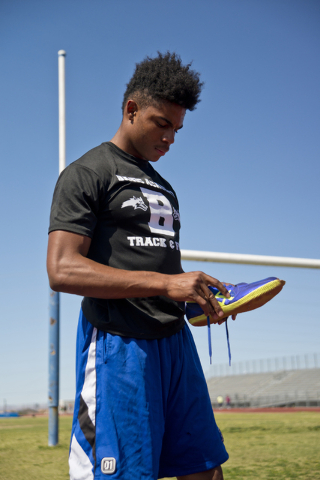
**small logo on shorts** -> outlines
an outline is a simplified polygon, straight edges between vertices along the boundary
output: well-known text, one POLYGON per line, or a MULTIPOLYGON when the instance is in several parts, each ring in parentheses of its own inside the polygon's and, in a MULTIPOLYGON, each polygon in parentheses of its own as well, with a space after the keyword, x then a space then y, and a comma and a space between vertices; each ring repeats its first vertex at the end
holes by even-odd
POLYGON ((102 459, 101 464, 101 472, 105 474, 112 474, 115 472, 116 468, 116 459, 111 457, 106 457, 102 459))

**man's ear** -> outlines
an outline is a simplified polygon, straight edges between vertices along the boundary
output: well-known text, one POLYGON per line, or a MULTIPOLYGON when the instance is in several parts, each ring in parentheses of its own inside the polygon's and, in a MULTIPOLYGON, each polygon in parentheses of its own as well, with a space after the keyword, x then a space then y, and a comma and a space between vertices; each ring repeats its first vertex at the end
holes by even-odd
POLYGON ((128 99, 125 110, 125 114, 128 119, 132 124, 133 122, 133 121, 137 111, 138 111, 138 104, 133 100, 128 99))

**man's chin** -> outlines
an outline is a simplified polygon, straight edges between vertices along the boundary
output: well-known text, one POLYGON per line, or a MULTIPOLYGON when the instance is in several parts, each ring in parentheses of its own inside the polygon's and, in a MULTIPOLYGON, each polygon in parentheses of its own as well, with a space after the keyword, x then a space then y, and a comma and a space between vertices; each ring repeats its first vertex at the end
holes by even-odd
POLYGON ((152 162, 157 162, 162 156, 161 154, 156 151, 157 152, 153 153, 146 158, 147 161, 152 162))
POLYGON ((166 152, 163 152, 159 150, 156 149, 149 154, 147 154, 144 156, 141 155, 140 158, 146 161, 153 162, 157 162, 161 157, 165 155, 166 152))

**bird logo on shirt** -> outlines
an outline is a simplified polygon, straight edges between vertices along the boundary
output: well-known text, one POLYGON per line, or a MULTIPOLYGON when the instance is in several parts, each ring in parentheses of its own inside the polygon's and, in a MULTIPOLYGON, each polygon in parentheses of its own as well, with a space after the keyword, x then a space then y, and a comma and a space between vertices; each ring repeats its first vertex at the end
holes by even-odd
POLYGON ((137 209, 141 209, 144 211, 145 211, 149 208, 145 204, 142 198, 140 197, 136 198, 138 197, 133 196, 133 197, 126 201, 122 203, 121 209, 126 207, 131 206, 136 210, 137 209))

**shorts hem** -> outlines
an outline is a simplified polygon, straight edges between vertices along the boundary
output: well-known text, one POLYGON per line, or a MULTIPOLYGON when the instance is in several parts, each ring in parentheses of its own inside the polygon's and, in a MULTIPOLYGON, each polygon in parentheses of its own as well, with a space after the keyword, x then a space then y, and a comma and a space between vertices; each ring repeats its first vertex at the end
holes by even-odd
POLYGON ((228 454, 225 455, 227 456, 223 456, 222 459, 217 462, 215 461, 208 461, 204 463, 190 466, 187 466, 182 469, 171 467, 173 468, 163 469, 160 473, 159 479, 167 477, 174 477, 188 475, 206 471, 217 467, 221 465, 226 462, 229 458, 228 454))

